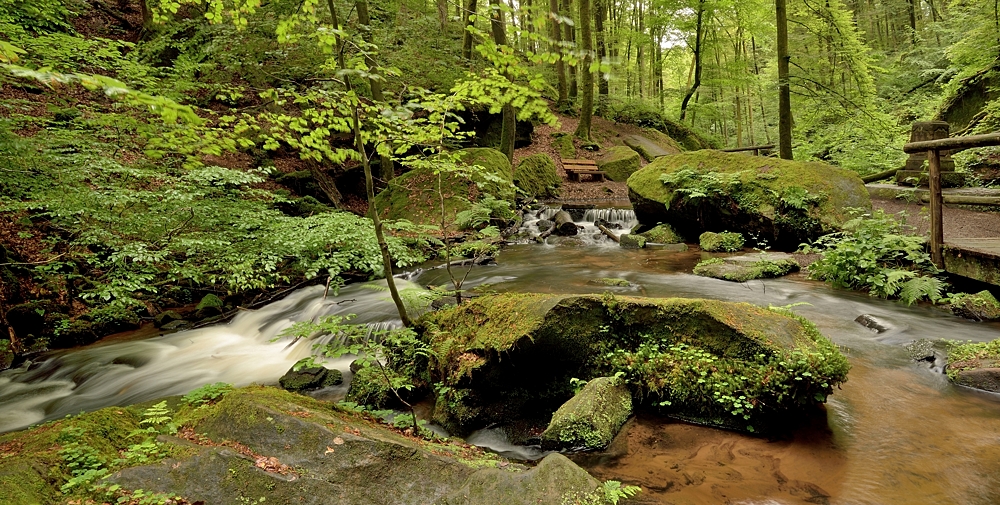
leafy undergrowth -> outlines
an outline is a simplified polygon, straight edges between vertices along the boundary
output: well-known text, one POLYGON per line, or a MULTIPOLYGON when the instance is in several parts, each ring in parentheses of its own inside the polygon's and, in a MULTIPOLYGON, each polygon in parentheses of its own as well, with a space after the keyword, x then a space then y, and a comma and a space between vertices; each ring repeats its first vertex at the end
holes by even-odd
POLYGON ((948 350, 948 359, 947 374, 950 380, 956 380, 959 374, 963 371, 979 368, 984 366, 993 367, 1000 363, 1000 339, 994 341, 975 343, 953 343, 948 350))

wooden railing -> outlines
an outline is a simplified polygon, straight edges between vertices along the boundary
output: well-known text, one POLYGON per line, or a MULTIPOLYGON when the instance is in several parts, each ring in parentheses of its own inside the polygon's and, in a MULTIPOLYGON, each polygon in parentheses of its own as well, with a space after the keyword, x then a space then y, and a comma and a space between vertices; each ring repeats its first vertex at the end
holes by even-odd
POLYGON ((927 152, 929 169, 928 173, 930 204, 930 241, 932 261, 939 268, 944 268, 943 249, 943 236, 941 171, 940 167, 941 151, 947 151, 1000 145, 1000 133, 987 134, 908 143, 903 146, 904 153, 927 152))
POLYGON ((737 152, 754 151, 755 156, 760 156, 760 150, 772 149, 776 146, 772 144, 767 145, 762 145, 742 147, 725 149, 721 150, 724 152, 737 152))

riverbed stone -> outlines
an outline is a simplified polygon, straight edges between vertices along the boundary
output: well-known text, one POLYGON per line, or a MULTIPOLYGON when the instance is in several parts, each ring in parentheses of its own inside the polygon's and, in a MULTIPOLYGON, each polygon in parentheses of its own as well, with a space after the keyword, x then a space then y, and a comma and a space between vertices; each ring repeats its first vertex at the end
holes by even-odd
POLYGON ((619 238, 620 247, 627 249, 640 249, 645 247, 646 243, 645 237, 633 234, 622 234, 619 238))
POLYGON ((578 296, 525 293, 484 296, 458 306, 425 315, 419 323, 422 336, 432 348, 431 368, 444 388, 435 405, 433 419, 452 433, 463 434, 487 425, 549 415, 572 396, 571 378, 586 379, 623 372, 634 398, 642 398, 643 406, 670 416, 733 429, 760 432, 776 426, 776 419, 795 418, 794 412, 813 407, 845 380, 849 364, 837 348, 808 322, 787 313, 738 303, 695 299, 656 299, 615 296, 610 293, 578 296))
POLYGON ((871 204, 863 183, 856 173, 819 162, 804 162, 752 156, 709 150, 702 150, 660 157, 633 174, 628 180, 629 196, 639 222, 647 226, 662 222, 671 224, 675 230, 688 240, 692 240, 705 231, 729 230, 754 235, 778 248, 793 249, 824 234, 837 231, 849 219, 848 208, 871 209, 871 204))
POLYGON ((626 146, 614 146, 606 150, 605 154, 596 160, 597 167, 607 175, 612 181, 622 182, 626 181, 630 175, 639 169, 641 165, 641 158, 639 154, 631 148, 626 146))
POLYGON ((342 372, 336 369, 330 369, 323 367, 315 367, 303 368, 296 370, 292 366, 283 376, 279 378, 279 385, 284 389, 289 391, 298 392, 319 389, 325 387, 342 384, 343 380, 342 372))
POLYGON ((183 317, 177 312, 172 310, 168 310, 159 313, 154 316, 154 325, 158 328, 162 327, 170 322, 183 319, 183 317))
POLYGON ((713 258, 701 261, 694 268, 693 273, 697 275, 735 282, 744 282, 755 279, 771 278, 780 277, 798 271, 800 267, 791 255, 783 253, 760 253, 720 258, 713 258))
POLYGON ((994 320, 1000 319, 1000 303, 987 289, 974 294, 962 293, 952 297, 950 308, 954 314, 962 317, 979 321, 994 320))
POLYGON ((992 366, 961 371, 956 374, 953 380, 956 384, 992 392, 1000 392, 1000 370, 999 363, 993 363, 992 366))
MULTIPOLYGON (((453 222, 457 213, 470 208, 470 201, 478 201, 485 194, 513 203, 514 199, 513 174, 511 164, 504 154, 494 149, 486 148, 470 148, 458 151, 459 164, 466 166, 477 166, 483 169, 474 171, 471 178, 463 174, 449 173, 443 174, 442 183, 446 221, 453 222)), ((390 185, 376 196, 375 204, 384 219, 406 219, 417 224, 441 225, 441 205, 437 190, 437 176, 430 167, 419 167, 411 170, 395 178, 390 185)))
POLYGON ((669 224, 658 224, 658 225, 639 234, 649 242, 660 244, 677 244, 683 242, 683 238, 675 232, 669 224))
POLYGON ((634 285, 629 281, 625 279, 619 278, 598 278, 586 281, 588 285, 592 285, 614 287, 633 287, 634 285))
POLYGON ((604 448, 612 441, 632 412, 632 400, 631 393, 622 379, 618 377, 599 377, 590 381, 572 398, 558 408, 548 426, 541 436, 543 449, 574 449, 591 450, 604 448))
POLYGON ((710 252, 733 252, 738 251, 743 248, 745 242, 742 234, 731 232, 723 232, 717 233, 708 231, 703 233, 699 237, 699 246, 702 250, 710 252))
POLYGON ((215 294, 209 293, 202 297, 195 309, 195 317, 198 319, 203 319, 220 315, 223 314, 224 304, 221 298, 215 294))

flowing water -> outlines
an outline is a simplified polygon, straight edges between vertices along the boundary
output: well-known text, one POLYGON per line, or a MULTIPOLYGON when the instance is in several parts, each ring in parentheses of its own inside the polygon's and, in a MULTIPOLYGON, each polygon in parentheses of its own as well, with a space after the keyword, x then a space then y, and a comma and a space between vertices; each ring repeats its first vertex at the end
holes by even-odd
MULTIPOLYGON (((698 297, 782 306, 795 304, 793 311, 811 320, 845 352, 852 364, 848 382, 830 398, 824 414, 783 439, 768 439, 639 415, 605 452, 573 456, 599 479, 613 479, 643 486, 642 501, 678 504, 946 504, 1000 504, 1000 396, 951 385, 941 373, 910 359, 902 345, 919 338, 984 341, 1000 337, 1000 325, 968 322, 933 307, 904 305, 831 288, 798 276, 739 284, 687 275, 702 253, 651 249, 625 250, 591 230, 593 223, 584 223, 583 241, 568 245, 559 240, 511 246, 501 254, 498 265, 473 267, 466 287, 487 284, 494 290, 563 293, 598 293, 609 289, 620 294, 659 297, 698 297), (627 288, 592 287, 586 281, 603 277, 625 278, 635 285, 627 288), (869 314, 889 329, 879 334, 853 321, 860 314, 869 314)), ((311 342, 270 341, 293 321, 335 313, 357 313, 359 322, 394 321, 394 310, 385 293, 361 286, 350 286, 324 300, 321 287, 307 288, 258 311, 243 313, 229 324, 138 341, 114 343, 55 353, 25 369, 0 372, 0 431, 85 410, 140 401, 187 391, 209 382, 272 383, 297 360, 308 354, 311 342)), ((530 449, 511 447, 499 432, 477 432, 471 441, 511 454, 537 458, 530 449)), ((448 280, 441 268, 415 271, 406 277, 417 285, 443 285, 448 280)), ((613 219, 627 229, 630 214, 621 212, 613 219)), ((347 372, 347 359, 331 365, 347 372)))

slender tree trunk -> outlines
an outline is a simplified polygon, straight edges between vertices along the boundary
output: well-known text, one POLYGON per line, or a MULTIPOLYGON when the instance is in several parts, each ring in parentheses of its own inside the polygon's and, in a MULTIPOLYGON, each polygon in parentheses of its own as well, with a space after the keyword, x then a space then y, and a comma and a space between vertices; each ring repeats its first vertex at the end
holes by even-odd
MULTIPOLYGON (((372 36, 370 26, 370 19, 367 0, 357 0, 355 4, 358 15, 358 20, 362 34, 363 39, 368 43, 372 43, 372 36)), ((382 180, 388 182, 394 178, 394 164, 390 157, 385 155, 379 154, 380 175, 382 180)), ((370 77, 369 81, 372 97, 376 102, 384 102, 385 100, 382 89, 382 84, 380 79, 376 77, 370 77)), ((376 64, 370 53, 365 53, 365 62, 369 69, 370 73, 375 74, 376 64)))
MULTIPOLYGON (((701 83, 702 65, 703 18, 704 18, 705 0, 699 0, 696 21, 696 38, 694 50, 694 79, 692 84, 682 101, 680 112, 680 120, 684 121, 689 101, 696 92, 701 83)), ((785 0, 777 0, 782 2, 785 0)))
POLYGON ((445 30, 447 22, 447 0, 436 0, 436 4, 438 17, 440 28, 442 32, 445 30))
POLYGON ((793 159, 792 144, 792 119, 790 99, 789 76, 789 57, 787 27, 787 15, 786 0, 775 0, 776 10, 777 42, 778 70, 779 105, 779 156, 783 159, 793 159))
POLYGON ((916 0, 907 0, 907 9, 909 21, 910 31, 910 37, 911 45, 916 45, 917 41, 916 40, 916 6, 915 4, 916 0))
POLYGON ((593 46, 591 30, 591 0, 580 0, 579 4, 581 28, 582 49, 584 53, 582 64, 582 85, 583 89, 580 120, 575 135, 580 138, 590 141, 590 133, 593 108, 593 96, 594 92, 593 73, 590 69, 593 58, 593 46))
MULTIPOLYGON (((369 215, 372 220, 378 245, 382 256, 383 270, 391 297, 396 307, 403 325, 407 327, 413 326, 396 287, 392 273, 392 260, 384 235, 381 221, 375 203, 374 186, 370 163, 363 142, 361 133, 359 104, 355 104, 353 108, 353 132, 355 148, 361 157, 366 184, 366 191, 369 207, 369 215)), ((334 0, 327 0, 333 27, 339 29, 340 25, 334 0)), ((339 38, 334 51, 337 51, 339 68, 346 68, 343 43, 339 38)), ((349 77, 345 77, 345 86, 349 92, 354 90, 349 77)))
MULTIPOLYGON (((502 110, 500 151, 513 163, 513 157, 516 122, 516 112, 512 104, 508 103, 503 105, 502 110)), ((500 0, 490 0, 492 9, 491 20, 491 28, 494 41, 497 46, 507 46, 507 41, 503 11, 500 7, 500 0)))
POLYGON ((549 0, 550 20, 550 36, 552 40, 553 49, 559 56, 555 63, 555 69, 557 76, 557 87, 558 93, 557 108, 561 110, 566 108, 568 104, 568 89, 566 77, 565 64, 562 59, 563 51, 561 45, 561 32, 560 23, 557 19, 560 13, 559 6, 559 0, 549 0))
MULTIPOLYGON (((568 67, 567 76, 569 87, 568 94, 570 101, 575 101, 578 94, 578 86, 577 65, 571 63, 568 67)), ((575 30, 575 26, 568 23, 563 25, 563 41, 574 43, 572 48, 576 49, 575 43, 576 39, 575 30)), ((561 0, 562 15, 567 18, 571 19, 575 19, 573 15, 572 0, 561 0)))
POLYGON ((474 20, 470 17, 475 14, 478 7, 477 0, 469 0, 463 17, 465 29, 463 36, 462 57, 467 60, 471 60, 472 56, 473 42, 473 35, 468 29, 474 24, 474 20))
MULTIPOLYGON (((607 58, 607 51, 605 39, 604 25, 606 10, 604 0, 594 0, 594 6, 597 53, 597 58, 600 63, 604 64, 607 58)), ((609 97, 609 82, 605 77, 603 72, 599 71, 598 76, 598 92, 599 96, 597 109, 599 115, 603 115, 603 110, 609 97)))

